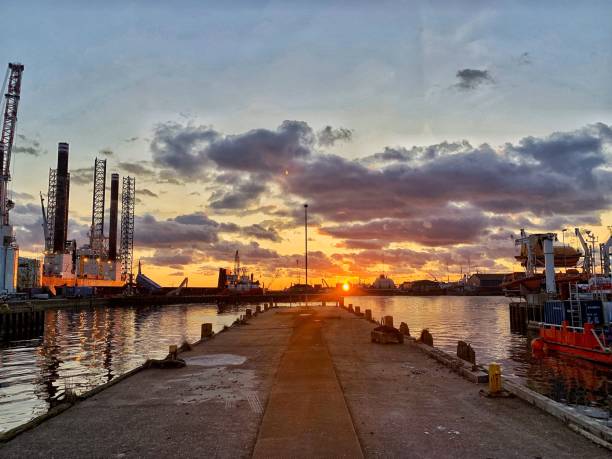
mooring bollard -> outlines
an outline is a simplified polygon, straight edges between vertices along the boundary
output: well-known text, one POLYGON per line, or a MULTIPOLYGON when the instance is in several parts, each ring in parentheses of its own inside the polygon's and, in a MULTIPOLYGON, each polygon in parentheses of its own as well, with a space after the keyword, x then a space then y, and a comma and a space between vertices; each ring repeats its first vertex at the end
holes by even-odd
POLYGON ((178 349, 177 345, 170 345, 169 348, 169 355, 171 360, 176 360, 177 358, 178 353, 178 349))
POLYGON ((383 321, 384 321, 384 325, 389 327, 393 327, 393 317, 391 316, 384 316, 383 321))
POLYGON ((348 306, 348 310, 349 312, 353 312, 354 311, 353 306, 354 305, 350 303, 348 306))
POLYGON ((211 337, 213 333, 212 328, 212 323, 205 323, 201 324, 201 338, 203 339, 211 337))
POLYGON ((372 313, 371 309, 366 309, 365 312, 365 316, 366 320, 371 321, 372 319, 372 313))
POLYGON ((360 310, 360 306, 355 306, 354 309, 354 311, 356 315, 360 315, 361 314, 360 310))
POLYGON ((245 311, 245 317, 246 319, 250 319, 252 316, 252 310, 249 308, 248 307, 245 311))
POLYGON ((404 322, 401 322, 400 325, 399 329, 400 333, 401 333, 406 336, 410 336, 410 333, 408 325, 404 322))
POLYGON ((256 314, 262 313, 261 312, 261 307, 262 306, 258 305, 256 307, 256 314))
POLYGON ((491 363, 489 366, 489 394, 499 394, 502 390, 502 385, 501 366, 497 363, 491 363))
POLYGON ((433 337, 429 331, 428 329, 423 329, 420 336, 419 341, 431 347, 433 347, 433 337))
POLYGON ((339 298, 339 305, 342 307, 344 307, 344 297, 340 297, 342 298, 339 298))

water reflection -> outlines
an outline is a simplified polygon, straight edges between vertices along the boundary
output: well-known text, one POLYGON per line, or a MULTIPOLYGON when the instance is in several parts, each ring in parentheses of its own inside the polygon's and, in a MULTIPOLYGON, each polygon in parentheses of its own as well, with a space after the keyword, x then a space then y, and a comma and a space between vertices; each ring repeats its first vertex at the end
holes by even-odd
POLYGON ((372 309, 373 317, 379 318, 385 315, 393 315, 395 323, 407 322, 413 336, 418 336, 421 329, 428 328, 433 335, 434 345, 452 353, 456 352, 457 340, 469 341, 475 350, 478 363, 487 364, 494 361, 502 363, 504 376, 515 378, 535 390, 557 401, 571 405, 577 405, 577 409, 595 417, 607 419, 612 423, 612 370, 580 359, 555 354, 533 357, 530 346, 531 336, 511 332, 507 299, 503 297, 349 297, 344 302, 360 306, 361 310, 372 309))
POLYGON ((201 323, 211 322, 215 331, 231 324, 237 316, 244 313, 244 308, 225 309, 219 313, 215 305, 176 305, 168 306, 121 308, 102 307, 74 310, 51 310, 46 312, 44 334, 36 339, 12 342, 0 350, 0 431, 5 431, 47 411, 50 406, 64 398, 67 391, 82 393, 98 385, 103 384, 141 364, 148 358, 164 358, 170 345, 199 339, 201 323))

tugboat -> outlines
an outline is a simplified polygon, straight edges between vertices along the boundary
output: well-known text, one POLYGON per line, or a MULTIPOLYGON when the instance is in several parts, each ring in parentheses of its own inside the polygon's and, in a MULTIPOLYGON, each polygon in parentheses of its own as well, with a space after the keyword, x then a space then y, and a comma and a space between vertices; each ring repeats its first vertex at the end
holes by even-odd
POLYGON ((584 249, 583 273, 574 272, 564 275, 555 273, 555 265, 558 260, 558 251, 554 250, 553 243, 556 239, 556 234, 551 233, 527 235, 521 230, 521 238, 516 240, 516 244, 522 246, 521 251, 528 253, 525 259, 526 271, 525 278, 511 282, 507 287, 514 288, 518 285, 520 290, 532 301, 540 301, 540 320, 538 324, 538 337, 531 342, 532 349, 535 353, 553 351, 612 366, 612 277, 610 266, 610 249, 612 245, 612 235, 606 244, 600 244, 600 251, 602 274, 595 274, 595 263, 594 242, 590 247, 584 240, 578 227, 574 230, 584 249), (544 260, 545 275, 536 274, 537 254, 535 247, 541 247, 544 260), (541 280, 545 280, 545 289, 541 288, 541 280), (540 291, 534 291, 535 286, 540 286, 540 291))
POLYGON ((249 275, 245 267, 241 267, 239 253, 236 249, 234 260, 234 269, 229 274, 225 268, 219 268, 218 288, 222 293, 234 295, 242 295, 246 294, 250 295, 263 294, 263 290, 260 284, 259 280, 254 280, 253 272, 249 275))

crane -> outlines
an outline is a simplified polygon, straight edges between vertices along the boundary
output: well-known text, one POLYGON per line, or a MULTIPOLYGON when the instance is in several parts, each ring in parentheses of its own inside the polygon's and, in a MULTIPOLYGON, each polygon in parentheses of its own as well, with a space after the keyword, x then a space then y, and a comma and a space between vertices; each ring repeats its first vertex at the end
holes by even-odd
POLYGON ((592 274, 593 264, 593 254, 591 249, 588 244, 585 240, 579 228, 575 228, 575 233, 584 251, 583 267, 583 271, 587 274, 592 274))
POLYGON ((611 276, 611 262, 610 258, 612 250, 612 226, 609 226, 608 229, 611 234, 606 243, 600 244, 601 259, 602 265, 602 271, 605 276, 611 276))
POLYGON ((0 235, 1 239, 0 252, 0 291, 7 293, 14 293, 16 288, 16 275, 18 252, 18 247, 16 243, 12 226, 9 220, 9 212, 14 206, 14 202, 8 198, 8 183, 10 179, 10 162, 16 127, 18 106, 20 99, 22 75, 25 66, 18 63, 9 63, 6 78, 7 89, 5 95, 2 129, 0 133, 0 235))
POLYGON ((49 250, 49 234, 48 225, 47 214, 45 210, 44 201, 44 199, 41 191, 40 194, 41 208, 42 212, 43 224, 42 223, 44 236, 45 244, 45 250, 49 250))

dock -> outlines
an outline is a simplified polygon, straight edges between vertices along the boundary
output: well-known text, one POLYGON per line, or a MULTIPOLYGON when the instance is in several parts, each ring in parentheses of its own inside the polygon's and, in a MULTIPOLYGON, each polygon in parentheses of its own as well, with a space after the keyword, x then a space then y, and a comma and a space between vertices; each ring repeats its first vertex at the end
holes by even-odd
POLYGON ((175 369, 142 369, 79 402, 0 445, 0 457, 390 457, 579 457, 599 458, 609 457, 610 451, 588 440, 554 417, 518 398, 488 398, 481 395, 482 384, 473 384, 434 359, 409 340, 401 344, 372 344, 371 332, 376 325, 360 316, 334 306, 272 308, 195 345, 179 355, 187 366, 175 369))

